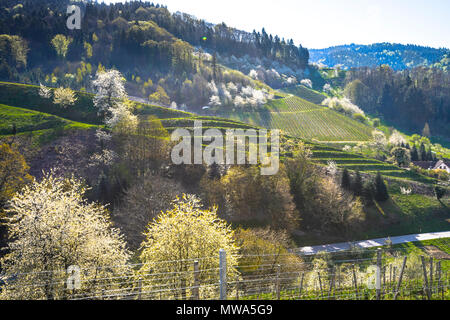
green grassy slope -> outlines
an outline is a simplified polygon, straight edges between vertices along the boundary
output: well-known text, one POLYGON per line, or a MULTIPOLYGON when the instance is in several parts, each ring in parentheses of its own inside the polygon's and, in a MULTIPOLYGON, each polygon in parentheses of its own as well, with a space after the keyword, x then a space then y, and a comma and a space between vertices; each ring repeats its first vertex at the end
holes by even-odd
MULTIPOLYGON (((53 104, 52 99, 44 99, 39 96, 39 86, 2 82, 0 82, 0 103, 7 105, 36 111, 40 113, 46 113, 46 116, 55 115, 55 119, 59 117, 77 122, 91 124, 101 124, 102 120, 98 117, 97 112, 92 102, 93 95, 89 93, 76 92, 77 100, 75 105, 64 109, 57 105, 53 104)), ((248 124, 223 118, 213 117, 200 117, 192 113, 162 107, 158 106, 134 102, 135 112, 139 117, 155 116, 162 120, 164 126, 169 130, 182 127, 187 128, 193 128, 193 120, 202 120, 204 128, 238 128, 247 129, 256 127, 248 124)), ((27 119, 21 119, 22 115, 18 115, 16 119, 8 118, 4 118, 5 133, 0 134, 9 134, 5 131, 10 131, 13 122, 22 122, 26 123, 27 119)), ((46 126, 51 127, 51 125, 46 126)))
POLYGON ((325 95, 301 85, 298 86, 292 87, 291 87, 283 89, 282 91, 299 97, 314 104, 320 105, 326 98, 326 96, 325 95))
POLYGON ((310 140, 315 139, 321 142, 349 143, 370 140, 372 129, 368 126, 347 117, 325 107, 319 106, 298 97, 291 95, 281 99, 271 100, 263 109, 253 112, 218 112, 218 115, 228 118, 272 129, 280 129, 286 134, 297 137, 310 140))
POLYGON ((70 120, 92 124, 101 124, 101 120, 97 117, 97 110, 94 108, 92 100, 92 95, 87 93, 77 92, 77 100, 74 106, 63 108, 53 103, 52 99, 44 99, 39 96, 39 86, 2 82, 0 82, 0 103, 11 106, 24 108, 59 116, 70 120))
POLYGON ((46 142, 63 133, 69 130, 82 130, 96 127, 95 125, 87 124, 69 120, 53 115, 41 112, 0 104, 0 137, 5 136, 10 136, 13 132, 13 127, 15 124, 17 136, 18 135, 30 134, 39 144, 46 142))
MULTIPOLYGON (((44 99, 39 96, 39 86, 0 82, 0 137, 11 135, 14 124, 18 135, 31 134, 34 138, 38 138, 38 144, 45 143, 62 134, 69 129, 83 129, 95 127, 102 123, 92 102, 93 95, 88 93, 76 92, 77 98, 75 105, 65 109, 52 103, 52 99, 44 99)), ((249 129, 257 127, 248 124, 223 118, 202 116, 198 116, 192 113, 151 105, 134 102, 134 111, 139 117, 144 118, 150 116, 155 116, 160 119, 164 127, 170 132, 178 128, 193 129, 195 120, 201 120, 203 129, 217 128, 223 131, 229 129, 249 129)))
MULTIPOLYGON (((294 137, 339 142, 339 141, 368 140, 371 135, 371 128, 324 107, 319 106, 297 97, 291 95, 281 99, 272 100, 266 105, 266 109, 259 112, 223 113, 224 118, 204 116, 198 116, 192 113, 145 104, 135 103, 135 113, 142 117, 153 115, 161 119, 163 126, 170 132, 177 128, 193 129, 194 120, 201 120, 204 129, 214 128, 227 129, 248 129, 260 127, 265 127, 271 129, 279 128, 289 135, 294 137)), ((74 106, 65 109, 53 104, 51 99, 42 99, 39 95, 39 87, 28 85, 0 82, 0 103, 4 103, 0 115, 2 121, 0 125, 0 135, 7 135, 11 133, 13 123, 15 123, 18 133, 33 132, 34 136, 40 133, 47 133, 51 130, 60 132, 68 128, 85 128, 90 126, 85 123, 96 124, 102 123, 92 103, 92 94, 84 93, 77 93, 78 100, 74 106), (21 109, 16 107, 22 107, 27 109, 21 109)), ((333 160, 341 167, 368 173, 375 173, 379 171, 386 177, 414 180, 424 182, 431 182, 429 178, 413 174, 396 166, 350 153, 346 153, 334 148, 316 144, 311 144, 314 155, 314 160, 321 164, 326 164, 328 160, 333 160)))

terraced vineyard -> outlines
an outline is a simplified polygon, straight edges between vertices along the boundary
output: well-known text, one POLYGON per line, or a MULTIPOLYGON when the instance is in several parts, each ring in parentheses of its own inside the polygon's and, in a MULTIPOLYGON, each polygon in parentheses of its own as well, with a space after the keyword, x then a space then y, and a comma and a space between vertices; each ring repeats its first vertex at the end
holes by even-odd
POLYGON ((313 161, 325 165, 330 161, 334 161, 338 167, 347 169, 353 171, 359 171, 365 173, 375 174, 379 171, 383 176, 395 179, 402 179, 413 180, 426 183, 433 182, 433 179, 402 169, 394 165, 373 159, 365 158, 357 154, 344 152, 327 146, 315 144, 308 144, 313 153, 313 161))
POLYGON ((289 93, 297 96, 303 99, 313 103, 319 105, 323 102, 322 101, 326 99, 326 96, 308 88, 302 85, 299 85, 299 86, 283 89, 283 92, 289 93))
MULTIPOLYGON (((231 113, 224 118, 205 116, 200 116, 190 113, 151 105, 135 103, 135 112, 142 117, 153 115, 159 118, 166 129, 170 132, 178 128, 192 129, 196 120, 201 120, 203 129, 217 128, 223 132, 228 129, 248 129, 261 127, 282 129, 288 134, 295 137, 312 139, 312 138, 335 142, 342 140, 359 141, 369 139, 371 132, 370 128, 323 107, 318 106, 295 96, 289 96, 282 99, 272 100, 261 112, 231 113)), ((37 139, 39 143, 44 143, 68 130, 76 130, 94 128, 95 124, 87 124, 75 120, 89 118, 91 123, 100 122, 96 117, 96 113, 92 106, 92 95, 80 92, 80 109, 72 114, 69 110, 63 110, 48 100, 40 99, 38 92, 38 87, 25 85, 6 83, 0 83, 0 103, 15 102, 19 107, 0 104, 0 136, 11 135, 14 123, 17 134, 30 134, 37 139), (27 105, 31 107, 20 108, 27 105)), ((313 153, 314 161, 324 164, 331 160, 336 162, 338 166, 367 173, 375 173, 379 171, 386 177, 415 180, 429 183, 430 179, 407 171, 395 166, 379 161, 365 158, 356 154, 344 152, 325 145, 310 143, 313 153)))
POLYGON ((223 112, 218 114, 224 117, 271 129, 279 129, 292 136, 310 140, 315 139, 322 142, 336 142, 349 143, 370 140, 372 129, 368 126, 340 114, 325 107, 319 106, 298 97, 290 95, 284 98, 270 101, 266 106, 266 108, 255 112, 223 112))

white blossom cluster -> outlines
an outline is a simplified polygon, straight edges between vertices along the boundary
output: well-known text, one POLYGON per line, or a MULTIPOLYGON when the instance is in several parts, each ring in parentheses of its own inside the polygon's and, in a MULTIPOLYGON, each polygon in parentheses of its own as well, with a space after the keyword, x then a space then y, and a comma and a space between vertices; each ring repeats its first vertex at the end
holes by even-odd
MULTIPOLYGON (((0 300, 5 299, 37 300, 42 299, 67 299, 66 281, 67 277, 66 271, 68 266, 75 265, 82 269, 81 278, 84 293, 88 294, 98 291, 98 281, 125 275, 129 269, 126 265, 131 253, 126 249, 126 244, 119 230, 113 228, 106 208, 97 203, 89 203, 84 197, 86 189, 83 182, 74 178, 66 179, 56 177, 52 171, 44 174, 41 181, 34 181, 11 199, 8 204, 9 219, 7 223, 12 241, 8 245, 9 252, 1 260, 2 272, 8 276, 5 284, 0 292, 0 300)), ((113 290, 118 288, 113 281, 104 282, 105 290, 113 290)))
POLYGON ((406 139, 396 130, 394 130, 389 139, 389 144, 391 144, 393 146, 401 146, 402 144, 406 144, 406 139))
POLYGON ((89 167, 107 166, 111 166, 114 162, 117 157, 117 155, 113 150, 105 149, 101 151, 103 152, 93 154, 90 158, 89 161, 89 167))
POLYGON ((39 93, 40 97, 47 99, 50 99, 52 95, 52 92, 50 88, 48 88, 40 83, 40 88, 39 93))
POLYGON ((211 106, 234 106, 240 108, 248 106, 251 107, 258 107, 266 103, 266 102, 274 96, 266 91, 255 88, 250 85, 245 86, 240 84, 235 84, 232 82, 217 84, 213 81, 208 84, 208 88, 211 92, 210 103, 211 106))
POLYGON ((327 106, 331 109, 333 109, 339 112, 342 112, 350 114, 360 114, 365 115, 364 111, 354 104, 347 98, 343 98, 331 97, 333 98, 328 98, 323 101, 322 104, 323 105, 327 106))
POLYGON ((94 105, 99 111, 105 113, 105 124, 110 127, 119 131, 131 131, 136 128, 138 121, 137 117, 131 113, 132 105, 127 99, 127 94, 124 85, 125 80, 120 72, 116 70, 110 70, 105 72, 97 72, 96 78, 93 82, 93 86, 96 90, 96 95, 94 98, 94 105))
POLYGON ((304 79, 302 80, 301 80, 300 84, 308 88, 312 89, 312 81, 309 79, 304 79))
POLYGON ((247 55, 238 58, 234 56, 222 56, 218 55, 218 61, 222 64, 228 67, 242 72, 248 75, 255 80, 259 80, 275 88, 278 88, 297 84, 297 79, 301 79, 308 76, 308 70, 298 69, 293 69, 277 61, 275 61, 264 58, 251 57, 247 55))

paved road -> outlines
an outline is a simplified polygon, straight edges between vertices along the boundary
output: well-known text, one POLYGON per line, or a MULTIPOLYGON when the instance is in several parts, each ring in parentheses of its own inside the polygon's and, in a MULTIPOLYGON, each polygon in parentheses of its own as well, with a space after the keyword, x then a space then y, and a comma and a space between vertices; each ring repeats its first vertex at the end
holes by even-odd
MULTIPOLYGON (((360 248, 364 249, 369 248, 384 246, 389 238, 381 238, 377 239, 352 242, 348 242, 324 245, 304 247, 292 250, 295 252, 304 255, 311 255, 315 254, 319 252, 335 252, 344 251, 348 250, 352 248, 360 248)), ((445 238, 450 238, 450 231, 445 231, 447 232, 442 232, 419 234, 391 237, 392 244, 400 244, 404 243, 421 241, 445 238)))

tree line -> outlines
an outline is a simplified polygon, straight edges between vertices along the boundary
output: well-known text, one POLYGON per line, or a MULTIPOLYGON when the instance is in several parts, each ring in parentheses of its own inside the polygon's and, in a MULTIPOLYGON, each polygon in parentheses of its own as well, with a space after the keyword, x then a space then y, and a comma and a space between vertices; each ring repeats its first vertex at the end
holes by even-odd
POLYGON ((388 123, 404 129, 408 132, 421 133, 426 136, 450 136, 450 79, 450 74, 440 69, 420 67, 409 70, 395 71, 388 66, 384 65, 373 69, 369 68, 352 69, 346 73, 345 84, 345 94, 356 104, 369 114, 379 115, 388 123))

